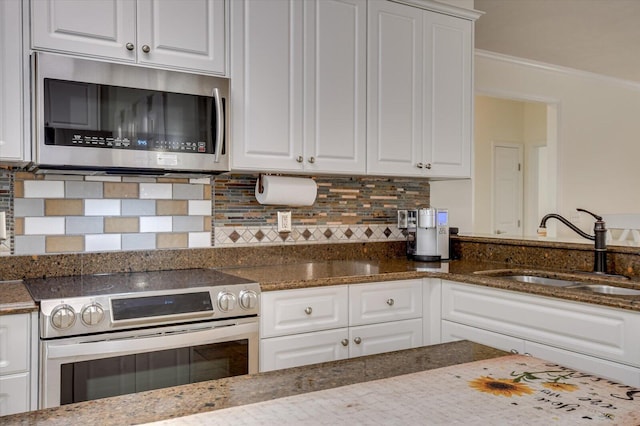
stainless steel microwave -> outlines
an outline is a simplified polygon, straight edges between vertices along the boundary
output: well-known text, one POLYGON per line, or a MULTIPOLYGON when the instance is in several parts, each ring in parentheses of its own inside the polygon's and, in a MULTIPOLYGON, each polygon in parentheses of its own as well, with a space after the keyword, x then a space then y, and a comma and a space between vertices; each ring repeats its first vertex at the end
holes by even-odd
POLYGON ((119 64, 46 53, 37 52, 32 54, 33 157, 36 170, 42 172, 53 171, 67 173, 164 175, 181 173, 200 174, 215 174, 229 170, 229 119, 228 115, 229 81, 224 78, 119 64))

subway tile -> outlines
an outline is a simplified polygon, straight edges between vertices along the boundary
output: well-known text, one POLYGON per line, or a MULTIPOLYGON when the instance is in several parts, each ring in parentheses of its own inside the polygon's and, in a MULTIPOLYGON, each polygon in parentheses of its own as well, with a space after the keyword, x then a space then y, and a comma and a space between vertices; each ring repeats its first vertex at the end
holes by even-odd
POLYGON ((188 215, 188 204, 186 200, 157 200, 156 203, 156 215, 161 216, 167 216, 188 215))
POLYGON ((140 232, 172 232, 172 217, 168 216, 154 216, 152 217, 140 217, 140 232))
POLYGON ((172 184, 168 183, 140 183, 140 199, 172 199, 172 184))
POLYGON ((188 208, 188 215, 197 215, 204 216, 212 214, 212 202, 209 200, 189 200, 188 203, 189 207, 188 208))
POLYGON ((206 200, 212 200, 212 186, 210 185, 204 185, 203 188, 203 196, 202 198, 206 200))
POLYGON ((80 252, 84 251, 84 238, 81 236, 47 236, 45 240, 45 248, 47 253, 65 253, 80 252))
POLYGON ((24 235, 24 218, 14 218, 14 235, 24 235))
POLYGON ((121 201, 122 210, 121 212, 122 216, 152 216, 156 215, 156 201, 152 200, 125 200, 127 199, 121 201))
POLYGON ((151 177, 137 176, 125 176, 120 180, 123 182, 147 183, 156 183, 156 178, 151 177))
POLYGON ((87 216, 119 216, 121 211, 121 205, 120 200, 89 199, 84 201, 85 207, 84 214, 87 216))
POLYGON ((212 243, 211 242, 211 234, 208 232, 189 232, 188 237, 188 248, 205 247, 211 247, 212 243))
MULTIPOLYGON (((84 180, 84 176, 80 175, 58 174, 52 174, 48 173, 48 174, 41 175, 44 180, 59 181, 82 181, 84 180)), ((36 179, 40 176, 36 175, 36 179)))
POLYGON ((89 198, 98 199, 103 197, 103 183, 101 182, 68 181, 64 182, 65 186, 65 197, 75 199, 85 199, 89 198))
POLYGON ((33 199, 16 198, 14 201, 14 217, 40 216, 44 216, 44 199, 33 199))
POLYGON ((14 183, 14 199, 17 199, 24 198, 24 182, 16 179, 14 183))
POLYGON ((104 219, 104 233, 135 233, 139 232, 139 218, 135 217, 108 217, 104 219))
POLYGON ((25 217, 25 235, 61 235, 65 233, 65 217, 25 217))
POLYGON ((205 184, 203 185, 211 184, 211 178, 209 177, 203 177, 199 178, 191 178, 189 179, 189 183, 194 184, 205 184))
POLYGON ((101 234, 97 235, 85 235, 85 252, 110 251, 121 250, 121 234, 101 234))
POLYGON ((198 200, 203 198, 203 190, 202 185, 190 184, 173 184, 173 200, 198 200))
POLYGON ((104 232, 104 221, 102 217, 92 216, 93 217, 77 216, 72 216, 70 217, 66 217, 66 235, 93 234, 100 234, 104 232))
POLYGON ((39 236, 16 236, 14 239, 14 253, 17 255, 27 255, 44 254, 46 253, 45 246, 45 236, 37 235, 39 236))
POLYGON ((143 234, 122 234, 122 250, 152 250, 156 248, 156 233, 145 233, 143 234))
POLYGON ((161 233, 157 235, 157 249, 176 248, 188 248, 188 233, 161 233))
POLYGON ((45 199, 45 216, 77 216, 83 214, 83 204, 82 200, 56 199, 45 199))
POLYGON ((64 198, 65 194, 64 181, 56 181, 30 180, 28 181, 24 181, 24 198, 64 198))
POLYGON ((173 216, 173 232, 198 232, 203 231, 203 221, 201 217, 197 216, 173 216))
POLYGON ((120 182, 122 181, 122 177, 118 176, 107 176, 97 175, 94 175, 90 176, 85 176, 85 181, 107 182, 120 182))
POLYGON ((104 198, 132 199, 139 199, 139 184, 135 183, 119 182, 104 182, 104 198))
POLYGON ((210 216, 205 216, 202 218, 203 224, 203 231, 211 232, 212 230, 212 217, 210 216))

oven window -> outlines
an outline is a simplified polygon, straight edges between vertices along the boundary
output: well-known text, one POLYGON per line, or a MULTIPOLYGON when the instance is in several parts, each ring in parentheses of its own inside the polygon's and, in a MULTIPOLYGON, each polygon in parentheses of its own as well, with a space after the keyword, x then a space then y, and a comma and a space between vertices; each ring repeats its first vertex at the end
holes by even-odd
POLYGON ((249 358, 249 340, 235 341, 159 351, 154 352, 63 364, 61 368, 61 378, 60 401, 61 405, 179 385, 193 383, 244 374, 248 374, 249 358))

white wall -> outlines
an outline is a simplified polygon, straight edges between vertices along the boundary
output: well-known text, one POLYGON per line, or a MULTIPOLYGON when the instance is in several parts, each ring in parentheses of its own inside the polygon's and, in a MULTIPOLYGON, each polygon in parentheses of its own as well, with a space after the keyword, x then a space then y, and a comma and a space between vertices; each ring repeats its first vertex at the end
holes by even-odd
MULTIPOLYGON (((575 208, 580 207, 602 214, 613 213, 640 213, 640 193, 636 188, 640 180, 640 144, 638 140, 640 136, 640 85, 538 63, 520 61, 513 58, 476 51, 475 62, 475 93, 502 95, 554 103, 558 109, 558 141, 556 201, 556 212, 570 218, 575 216, 575 208)), ((581 213, 577 224, 587 231, 592 229, 592 219, 581 213)), ((573 233, 562 226, 558 226, 558 236, 574 237, 573 233)), ((471 211, 471 200, 467 200, 471 211)))

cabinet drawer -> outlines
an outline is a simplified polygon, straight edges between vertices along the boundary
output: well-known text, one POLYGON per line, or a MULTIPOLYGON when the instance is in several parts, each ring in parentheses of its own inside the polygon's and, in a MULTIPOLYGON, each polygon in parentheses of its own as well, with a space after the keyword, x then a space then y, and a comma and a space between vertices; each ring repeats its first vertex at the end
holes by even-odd
POLYGON ((422 319, 407 320, 353 327, 349 328, 349 353, 350 357, 370 355, 381 353, 418 347, 422 345, 422 319))
POLYGON ((348 358, 349 354, 348 337, 348 331, 346 328, 264 339, 260 343, 260 372, 331 361, 348 358))
POLYGON ((30 333, 29 322, 29 314, 17 314, 15 315, 0 315, 0 375, 9 374, 17 372, 27 371, 29 366, 29 339, 30 333))
POLYGON ((348 291, 347 286, 328 286, 330 287, 263 292, 261 296, 261 338, 293 334, 344 327, 348 326, 348 291))
POLYGON ((29 411, 30 407, 29 399, 30 373, 21 373, 19 374, 4 376, 0 377, 0 416, 7 415, 29 411))
POLYGON ((513 292, 443 281, 442 292, 442 313, 443 319, 548 345, 640 367, 640 341, 637 337, 637 331, 640 327, 640 314, 634 312, 513 292))
POLYGON ((422 280, 414 280, 392 281, 369 284, 359 284, 349 286, 349 297, 350 301, 349 314, 349 325, 360 325, 416 318, 422 318, 422 280))

